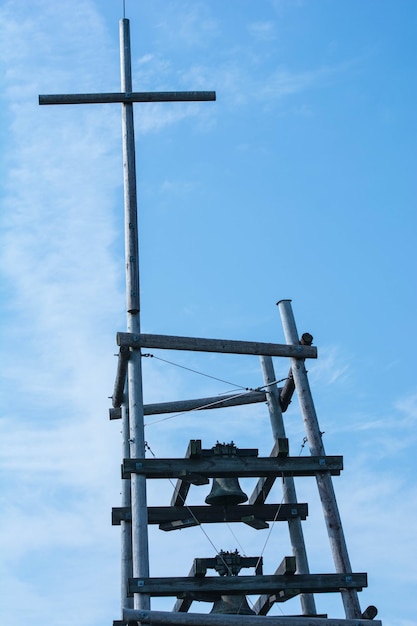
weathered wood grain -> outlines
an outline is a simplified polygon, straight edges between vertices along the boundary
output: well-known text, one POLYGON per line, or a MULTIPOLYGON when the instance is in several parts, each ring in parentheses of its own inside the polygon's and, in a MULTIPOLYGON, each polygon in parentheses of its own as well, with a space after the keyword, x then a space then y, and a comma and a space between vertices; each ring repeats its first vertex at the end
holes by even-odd
POLYGON ((218 477, 248 477, 289 475, 296 476, 310 476, 325 472, 338 476, 343 468, 343 460, 341 456, 293 457, 243 457, 235 456, 228 458, 213 456, 209 457, 186 459, 123 459, 123 476, 125 477, 133 473, 145 475, 149 478, 157 479, 170 478, 179 478, 193 482, 195 476, 218 477))
MULTIPOLYGON (((186 521, 190 518, 198 520, 195 524, 200 523, 241 522, 244 517, 252 516, 267 521, 285 521, 291 518, 298 517, 305 520, 308 514, 308 505, 304 502, 295 504, 237 505, 228 506, 194 505, 185 507, 181 506, 158 506, 148 507, 148 524, 163 524, 178 521, 186 521)), ((131 513, 129 507, 114 507, 112 511, 112 525, 119 525, 121 521, 131 521, 131 513)))
POLYGON ((144 415, 154 415, 161 414, 182 412, 194 410, 206 410, 244 405, 249 404, 266 402, 266 395, 265 391, 247 392, 242 391, 241 393, 231 394, 227 394, 202 398, 151 404, 144 405, 144 415))
POLYGON ((46 105, 83 104, 110 103, 119 103, 130 104, 136 102, 163 102, 186 101, 216 101, 216 93, 213 91, 178 91, 176 92, 118 92, 67 94, 57 94, 39 95, 39 105, 46 105))
POLYGON ((145 593, 154 597, 171 596, 179 596, 183 594, 193 594, 197 597, 203 598, 205 594, 231 595, 275 594, 279 596, 280 592, 294 591, 298 593, 302 591, 312 593, 325 593, 338 592, 342 589, 361 589, 367 586, 367 573, 360 573, 340 574, 271 575, 251 576, 243 576, 183 577, 133 578, 129 580, 129 593, 145 593))
POLYGON ((137 610, 125 609, 123 613, 124 621, 114 621, 112 626, 127 626, 129 621, 138 622, 158 626, 262 626, 304 626, 382 626, 382 622, 379 620, 331 618, 320 616, 274 616, 268 617, 260 616, 191 613, 137 610))
POLYGON ((178 350, 212 352, 241 354, 291 357, 299 359, 312 358, 317 358, 317 348, 313 346, 303 346, 299 344, 292 345, 268 343, 245 341, 201 338, 177 336, 119 332, 117 335, 117 344, 120 346, 125 345, 134 348, 157 348, 171 350, 178 350))

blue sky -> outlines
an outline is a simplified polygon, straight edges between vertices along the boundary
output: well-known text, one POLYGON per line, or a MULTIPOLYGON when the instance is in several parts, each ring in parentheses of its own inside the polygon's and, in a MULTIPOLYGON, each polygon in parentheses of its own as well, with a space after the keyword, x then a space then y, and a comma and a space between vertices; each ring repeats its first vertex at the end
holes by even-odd
MULTIPOLYGON (((134 90, 217 90, 216 103, 135 105, 139 204, 142 331, 153 333, 284 342, 276 300, 291 298, 299 331, 313 334, 320 358, 307 366, 327 454, 344 455, 344 472, 334 482, 353 569, 368 572, 369 587, 360 594, 361 607, 374 603, 385 626, 416 626, 415 592, 416 438, 417 396, 415 368, 416 254, 416 2, 409 0, 227 0, 126 1, 126 15, 131 21, 134 90)), ((57 626, 98 626, 119 618, 119 531, 110 525, 110 507, 120 505, 121 423, 107 420, 117 361, 116 332, 125 329, 122 168, 119 105, 38 107, 38 94, 119 91, 118 25, 123 2, 84 0, 7 0, 0 3, 3 78, 1 116, 2 145, 1 236, 2 405, 1 524, 2 583, 1 622, 22 626, 53 618, 57 626)), ((231 438, 241 447, 256 447, 267 456, 273 443, 266 407, 260 406, 180 416, 146 425, 146 439, 156 456, 183 456, 190 438, 201 438, 205 448, 231 438)), ((235 387, 154 359, 144 359, 145 403, 199 397, 234 391, 235 387)), ((198 527, 177 534, 150 531, 151 575, 187 575, 194 557, 213 556, 213 548, 198 527)), ((206 528, 217 547, 257 555, 264 550, 265 570, 270 574, 290 549, 286 525, 276 523, 269 537, 250 528, 206 528)), ((263 384, 257 358, 154 352, 155 356, 247 388, 263 384)), ((304 525, 311 572, 334 571, 314 480, 302 479, 296 483, 299 500, 308 502, 310 514, 304 525)), ((295 399, 284 417, 292 455, 307 454, 299 408, 295 399)), ((318 609, 331 617, 344 616, 339 596, 318 596, 318 609)), ((150 483, 149 504, 168 504, 172 486, 150 483)), ((296 600, 274 607, 273 614, 300 612, 296 600)), ((202 502, 206 493, 203 487, 191 489, 190 502, 202 502)), ((275 359, 277 378, 286 377, 288 362, 275 359)), ((160 600, 154 608, 170 608, 173 603, 160 600)), ((208 611, 210 606, 195 604, 192 609, 208 611)), ((280 501, 278 489, 270 500, 280 501)))

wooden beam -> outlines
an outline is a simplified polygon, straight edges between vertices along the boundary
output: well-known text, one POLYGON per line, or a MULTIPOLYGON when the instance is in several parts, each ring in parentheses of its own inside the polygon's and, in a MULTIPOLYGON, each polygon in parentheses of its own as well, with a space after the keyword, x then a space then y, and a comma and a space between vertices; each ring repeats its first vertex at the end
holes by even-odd
POLYGON ((382 626, 382 622, 378 620, 354 619, 344 619, 340 618, 330 619, 319 617, 295 616, 262 616, 240 615, 213 614, 189 613, 123 609, 123 615, 124 621, 113 621, 114 626, 127 626, 129 622, 137 622, 159 626, 163 625, 168 626, 269 626, 299 626, 303 624, 307 626, 382 626))
POLYGON ((291 367, 288 374, 288 376, 283 387, 280 391, 279 398, 280 407, 283 413, 285 412, 291 402, 295 389, 295 385, 291 367))
MULTIPOLYGON (((276 478, 275 476, 260 477, 249 499, 249 504, 260 504, 264 503, 271 490, 276 478)), ((274 445, 270 454, 270 457, 283 457, 288 456, 289 448, 288 438, 282 437, 278 437, 275 441, 274 445)))
POLYGON ((112 420, 118 419, 122 419, 122 412, 121 407, 117 407, 119 408, 110 408, 109 411, 109 419, 112 420))
POLYGON ((128 522, 132 520, 131 507, 112 507, 112 525, 120 525, 122 521, 128 522))
POLYGON ((312 358, 317 358, 317 348, 313 346, 291 345, 232 340, 197 338, 189 337, 119 332, 117 335, 117 344, 120 346, 128 346, 134 348, 157 348, 171 350, 179 350, 226 353, 275 356, 291 357, 299 359, 312 358))
MULTIPOLYGON (((135 149, 133 105, 125 102, 121 107, 122 111, 122 137, 124 192, 125 254, 125 288, 127 319, 127 330, 134 333, 140 331, 140 314, 139 262, 135 149)), ((149 576, 148 527, 146 521, 146 478, 140 475, 132 475, 130 481, 130 504, 132 512, 132 522, 129 529, 129 548, 123 555, 123 543, 122 547, 122 559, 127 561, 122 565, 121 588, 121 602, 126 602, 127 584, 125 577, 128 568, 133 570, 133 576, 149 576)), ((129 442, 129 456, 138 457, 145 457, 145 441, 144 432, 141 357, 138 351, 133 351, 129 356, 127 380, 127 398, 126 415, 129 425, 129 441, 124 438, 123 447, 129 442)), ((128 20, 124 19, 119 21, 120 47, 121 92, 132 92, 131 54, 130 43, 130 26, 128 20)), ((145 594, 136 594, 133 601, 134 608, 150 609, 150 598, 145 594)))
MULTIPOLYGON (((219 572, 219 554, 215 557, 201 558, 194 559, 193 568, 194 576, 206 576, 207 569, 214 569, 219 572)), ((236 555, 237 562, 233 561, 237 567, 236 571, 240 571, 243 568, 257 568, 256 575, 262 575, 263 560, 261 556, 248 557, 236 555)), ((220 560, 221 566, 222 571, 224 563, 220 560)), ((227 553, 224 553, 224 559, 227 559, 227 553)), ((224 576, 221 572, 220 576, 224 576)))
POLYGON ((151 415, 182 412, 196 410, 204 410, 221 408, 266 402, 266 393, 262 391, 247 392, 243 391, 235 394, 227 394, 203 398, 144 405, 144 415, 151 415))
MULTIPOLYGON (((293 376, 292 369, 290 368, 287 379, 280 393, 279 397, 279 401, 282 412, 285 412, 291 402, 295 389, 295 384, 293 376)), ((300 340, 300 344, 303 345, 311 346, 313 341, 313 336, 309 333, 303 333, 303 334, 300 340)))
MULTIPOLYGON (((351 566, 339 511, 330 473, 316 473, 316 479, 335 567, 337 572, 351 572, 351 566)), ((294 358, 291 362, 291 366, 300 407, 303 418, 309 448, 312 455, 325 454, 325 450, 322 439, 322 433, 320 429, 304 362, 294 358)), ((299 339, 290 300, 283 300, 278 302, 285 338, 288 344, 292 344, 299 339)), ((351 619, 359 618, 362 614, 357 594, 354 589, 345 589, 341 594, 346 616, 351 619)))
MULTIPOLYGON (((286 436, 285 428, 280 401, 280 394, 275 382, 277 378, 275 372, 272 357, 262 356, 260 360, 263 374, 264 382, 268 390, 267 396, 268 400, 267 404, 268 408, 273 436, 275 440, 286 436)), ((296 558, 297 570, 299 574, 308 574, 310 573, 301 519, 297 518, 288 519, 288 527, 293 556, 296 558)), ((295 486, 295 481, 293 477, 288 476, 280 480, 283 492, 283 503, 293 503, 297 502, 297 496, 295 486)), ((313 594, 300 594, 299 598, 302 612, 303 615, 316 615, 317 611, 314 596, 313 594)), ((258 497, 254 497, 254 500, 258 501, 258 497)), ((249 501, 252 504, 252 495, 249 501)), ((265 498, 266 494, 261 494, 265 498)))
MULTIPOLYGON (((246 392, 242 391, 241 393, 220 395, 202 398, 177 401, 172 401, 164 403, 144 404, 144 416, 183 412, 201 410, 207 410, 252 404, 257 403, 267 403, 266 391, 260 391, 246 392)), ((110 409, 110 419, 121 419, 121 413, 118 407, 110 409)))
POLYGON ((186 92, 160 92, 104 93, 61 94, 39 95, 39 105, 46 105, 83 104, 110 103, 123 103, 125 104, 137 102, 163 102, 186 101, 216 101, 216 93, 213 91, 188 91, 186 92))
MULTIPOLYGON (((192 567, 189 573, 189 577, 205 577, 208 568, 212 568, 216 569, 218 562, 218 557, 213 558, 200 558, 194 559, 192 567)), ((263 561, 262 557, 258 556, 256 557, 240 557, 241 567, 255 567, 255 575, 262 575, 263 571, 263 561)), ((183 612, 188 611, 194 599, 186 596, 177 600, 172 611, 183 612)))
MULTIPOLYGON (((181 598, 177 600, 174 606, 173 611, 178 612, 187 612, 191 606, 192 602, 193 602, 192 598, 184 597, 186 598, 181 598)), ((190 577, 201 576, 199 577, 205 576, 205 572, 196 572, 196 560, 194 560, 188 576, 190 577)))
MULTIPOLYGON (((171 499, 171 507, 179 507, 184 506, 186 498, 188 494, 191 485, 190 481, 186 481, 182 479, 178 479, 174 489, 173 495, 171 499)), ((202 444, 201 440, 190 440, 186 451, 185 458, 190 458, 201 455, 202 448, 202 444)), ((206 482, 202 484, 208 484, 206 482)), ((191 525, 197 525, 196 523, 191 525)))
POLYGON ((116 376, 112 398, 112 402, 113 408, 120 408, 123 401, 124 390, 125 388, 127 370, 130 351, 128 347, 122 346, 119 350, 117 371, 116 376))
POLYGON ((198 578, 184 577, 133 578, 129 580, 128 587, 129 593, 144 593, 154 597, 179 596, 190 594, 196 599, 202 598, 206 595, 232 595, 277 594, 281 592, 327 593, 338 592, 342 589, 361 589, 367 586, 367 573, 351 573, 349 574, 319 574, 240 576, 218 576, 198 578))
MULTIPOLYGON (((217 523, 226 522, 231 523, 243 521, 243 518, 251 516, 267 521, 286 521, 291 518, 298 517, 305 520, 308 514, 308 506, 305 502, 295 504, 283 504, 249 505, 243 504, 224 507, 225 506, 197 505, 190 506, 148 507, 148 524, 166 524, 172 522, 187 522, 190 518, 197 521, 193 525, 200 523, 217 523)), ((112 511, 112 525, 119 525, 121 521, 131 521, 131 513, 129 507, 114 507, 112 511)), ((164 530, 172 530, 175 528, 160 528, 164 530)))
MULTIPOLYGON (((275 602, 275 596, 265 594, 260 596, 260 597, 254 605, 253 609, 257 615, 266 615, 275 602)), ((282 561, 278 567, 275 572, 276 575, 284 575, 286 576, 295 574, 297 568, 296 564, 296 560, 294 556, 289 557, 287 555, 282 561)))
POLYGON ((246 477, 290 475, 297 476, 312 476, 325 472, 338 476, 343 468, 343 460, 341 456, 293 457, 250 457, 232 456, 227 458, 220 456, 208 458, 178 459, 123 459, 123 478, 127 477, 132 473, 144 475, 152 479, 175 478, 195 482, 196 477, 246 477))

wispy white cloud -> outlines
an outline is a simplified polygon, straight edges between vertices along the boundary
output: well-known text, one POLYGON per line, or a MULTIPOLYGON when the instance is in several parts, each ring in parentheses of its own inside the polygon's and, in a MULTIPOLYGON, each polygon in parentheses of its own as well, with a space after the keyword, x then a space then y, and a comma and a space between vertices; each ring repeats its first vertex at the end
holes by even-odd
MULTIPOLYGON (((3 62, 8 68, 5 84, 10 124, 5 146, 9 171, 3 202, 2 273, 9 286, 9 301, 3 311, 8 331, 3 343, 5 394, 11 397, 3 404, 1 466, 3 488, 2 517, 2 555, 7 566, 8 596, 15 605, 19 589, 32 604, 20 603, 22 612, 39 621, 50 609, 55 589, 39 589, 38 577, 30 566, 21 566, 53 551, 60 580, 69 579, 74 573, 76 550, 103 552, 102 570, 110 571, 113 557, 106 563, 103 547, 114 532, 108 522, 110 508, 118 496, 119 434, 108 421, 106 395, 110 395, 115 362, 111 356, 114 346, 114 335, 123 301, 122 277, 116 262, 122 236, 121 160, 118 156, 120 122, 117 110, 85 107, 39 108, 37 94, 102 88, 102 78, 112 65, 115 50, 110 50, 103 25, 91 2, 79 2, 75 11, 72 2, 53 3, 41 1, 32 3, 32 14, 22 22, 19 16, 19 0, 2 4, 3 62), (71 69, 62 59, 68 53, 73 62, 71 69), (74 557, 65 557, 67 549, 74 552, 74 557)), ((45 557, 43 567, 52 562, 45 557)), ((72 622, 68 616, 60 624, 72 622)), ((84 573, 77 572, 79 582, 84 573)))
POLYGON ((320 348, 320 354, 318 360, 308 364, 309 377, 312 383, 325 386, 333 385, 336 383, 346 383, 349 379, 351 368, 351 364, 344 353, 342 356, 339 348, 335 346, 324 346, 320 348))
MULTIPOLYGON (((2 266, 10 300, 2 303, 7 326, 2 372, 5 381, 2 430, 2 553, 6 567, 2 575, 6 600, 3 616, 13 615, 17 624, 44 620, 46 615, 60 615, 59 626, 73 625, 75 604, 78 626, 103 623, 118 612, 118 531, 110 526, 110 508, 119 504, 120 424, 108 421, 107 411, 115 372, 115 330, 124 324, 123 264, 120 124, 118 107, 37 107, 37 93, 118 90, 117 46, 110 39, 93 2, 32 2, 24 20, 19 18, 25 0, 4 1, 1 9, 7 110, 6 162, 10 166, 3 206, 2 266), (101 583, 92 589, 91 579, 101 583)), ((324 418, 336 432, 343 453, 346 449, 346 470, 337 487, 348 540, 355 560, 367 568, 369 557, 372 577, 387 569, 384 559, 396 564, 403 585, 415 580, 401 564, 409 563, 410 530, 404 529, 404 501, 411 518, 415 515, 416 493, 410 485, 415 438, 416 396, 409 396, 387 405, 383 411, 337 404, 340 411, 324 418), (393 475, 399 456, 412 459, 408 467, 393 475), (374 548, 376 536, 384 551, 374 548)), ((259 80, 251 50, 239 63, 239 49, 228 49, 215 70, 209 63, 178 70, 175 77, 184 88, 218 88, 222 103, 244 104, 254 97, 282 100, 338 77, 346 67, 312 69, 295 73, 283 66, 259 80)), ((147 427, 146 434, 156 455, 184 454, 188 439, 201 436, 206 448, 219 439, 235 439, 242 448, 260 440, 267 455, 271 444, 269 420, 264 404, 244 411, 194 413, 147 427)), ((198 527, 172 541, 172 535, 153 532, 151 548, 154 572, 178 574, 178 561, 186 574, 194 555, 211 556, 213 550, 198 527), (168 551, 173 558, 166 564, 168 551)), ((321 348, 318 364, 309 364, 310 378, 322 404, 336 390, 346 399, 354 378, 353 356, 341 357, 338 347, 321 348)), ((222 384, 196 384, 161 366, 145 371, 147 401, 164 401, 227 391, 222 384)), ((144 106, 137 125, 138 133, 153 132, 192 116, 196 119, 207 105, 144 106)), ((189 20, 183 23, 183 40, 191 45, 218 37, 219 27, 205 11, 207 5, 193 3, 189 20)), ((314 567, 330 562, 329 554, 321 559, 323 532, 316 492, 311 494, 311 516, 305 524, 311 538, 314 567)), ((135 64, 136 77, 151 86, 157 69, 167 76, 173 68, 163 58, 148 54, 135 64)), ((304 432, 295 399, 285 417, 294 455, 298 453, 304 432)), ((274 548, 266 555, 267 571, 273 571, 278 556, 291 547, 278 523, 273 534, 274 548)), ((239 536, 248 555, 261 550, 265 535, 245 528, 239 536)), ((223 374, 245 384, 261 383, 250 367, 239 370, 231 362, 223 374)), ((169 501, 172 485, 150 486, 150 499, 156 504, 169 501)), ((181 185, 167 177, 160 193, 188 193, 192 184, 185 180, 181 185)), ((162 16, 160 34, 169 27, 179 42, 172 20, 162 16)), ((190 498, 200 501, 205 487, 194 488, 190 498)), ((219 548, 229 548, 214 530, 212 536, 219 548)), ((219 372, 219 362, 213 359, 206 371, 219 372)), ((268 34, 267 23, 258 25, 258 35, 268 34)), ((211 113, 203 113, 203 121, 208 123, 211 113)), ((227 322, 234 333, 235 318, 227 322)), ((405 620, 390 623, 407 626, 405 620)), ((282 497, 278 487, 273 498, 282 497)), ((230 548, 237 547, 231 535, 230 548)))
POLYGON ((208 48, 221 32, 219 23, 214 17, 210 5, 201 1, 193 2, 185 0, 184 1, 168 6, 164 3, 161 4, 160 19, 158 26, 159 34, 166 44, 171 42, 177 46, 180 39, 183 45, 202 47, 208 48))
POLYGON ((257 21, 249 24, 248 27, 249 34, 255 39, 259 41, 270 41, 276 38, 276 26, 274 22, 270 21, 257 21))

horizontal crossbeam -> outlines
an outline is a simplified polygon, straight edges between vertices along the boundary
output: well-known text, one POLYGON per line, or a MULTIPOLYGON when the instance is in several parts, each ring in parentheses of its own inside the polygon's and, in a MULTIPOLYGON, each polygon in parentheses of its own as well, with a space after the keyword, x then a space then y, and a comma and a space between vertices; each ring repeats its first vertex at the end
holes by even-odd
MULTIPOLYGON (((145 416, 180 412, 226 408, 257 403, 265 403, 267 399, 265 391, 257 391, 249 392, 243 391, 235 394, 227 394, 208 397, 184 400, 179 400, 161 403, 145 404, 143 408, 145 416)), ((119 407, 110 410, 110 419, 121 419, 121 413, 118 409, 121 404, 123 396, 119 392, 116 396, 114 392, 113 397, 113 406, 116 398, 120 401, 119 407)), ((117 381, 121 380, 118 377, 117 381)))
POLYGON ((114 621, 112 626, 127 626, 128 622, 134 621, 155 626, 203 626, 297 626, 304 624, 308 626, 383 626, 380 620, 334 618, 330 619, 322 616, 261 616, 193 613, 180 613, 160 611, 151 611, 139 609, 123 609, 123 615, 124 621, 114 621))
POLYGON ((210 477, 231 477, 288 476, 312 476, 319 472, 329 472, 333 475, 339 475, 343 467, 343 456, 277 457, 217 457, 213 456, 200 458, 182 459, 123 459, 123 477, 128 478, 132 473, 145 475, 149 478, 155 479, 172 478, 181 478, 192 483, 197 482, 199 478, 210 477))
MULTIPOLYGON (((308 514, 308 505, 304 503, 289 504, 240 505, 218 506, 209 505, 193 506, 148 507, 148 524, 162 524, 172 522, 186 522, 190 521, 190 525, 196 525, 202 523, 241 522, 243 518, 251 516, 267 521, 275 520, 282 521, 297 517, 305 520, 308 514)), ((117 507, 112 509, 112 525, 118 525, 123 521, 131 521, 131 512, 130 507, 117 507)))
POLYGON ((247 576, 181 577, 129 578, 128 587, 129 594, 138 593, 145 593, 151 596, 179 596, 191 594, 195 599, 220 595, 232 595, 275 594, 278 600, 280 593, 286 594, 290 592, 294 595, 302 593, 323 593, 338 592, 342 589, 355 589, 360 590, 367 585, 367 573, 357 573, 343 574, 337 573, 335 574, 312 574, 247 576))
POLYGON ((235 394, 226 394, 202 398, 151 404, 144 405, 144 415, 152 415, 197 410, 205 410, 245 405, 249 404, 266 402, 266 395, 265 391, 244 392, 244 390, 235 394))
POLYGON ((240 354, 290 357, 303 359, 308 358, 317 358, 317 348, 314 346, 293 345, 231 340, 199 338, 178 336, 159 335, 149 334, 137 334, 122 332, 117 333, 117 342, 118 346, 128 346, 134 348, 158 348, 162 349, 228 353, 240 354))
POLYGON ((61 94, 39 95, 39 105, 46 105, 83 104, 111 103, 123 103, 125 104, 137 102, 163 102, 186 101, 216 101, 216 94, 214 91, 189 91, 185 92, 156 92, 108 93, 70 94, 61 94))

